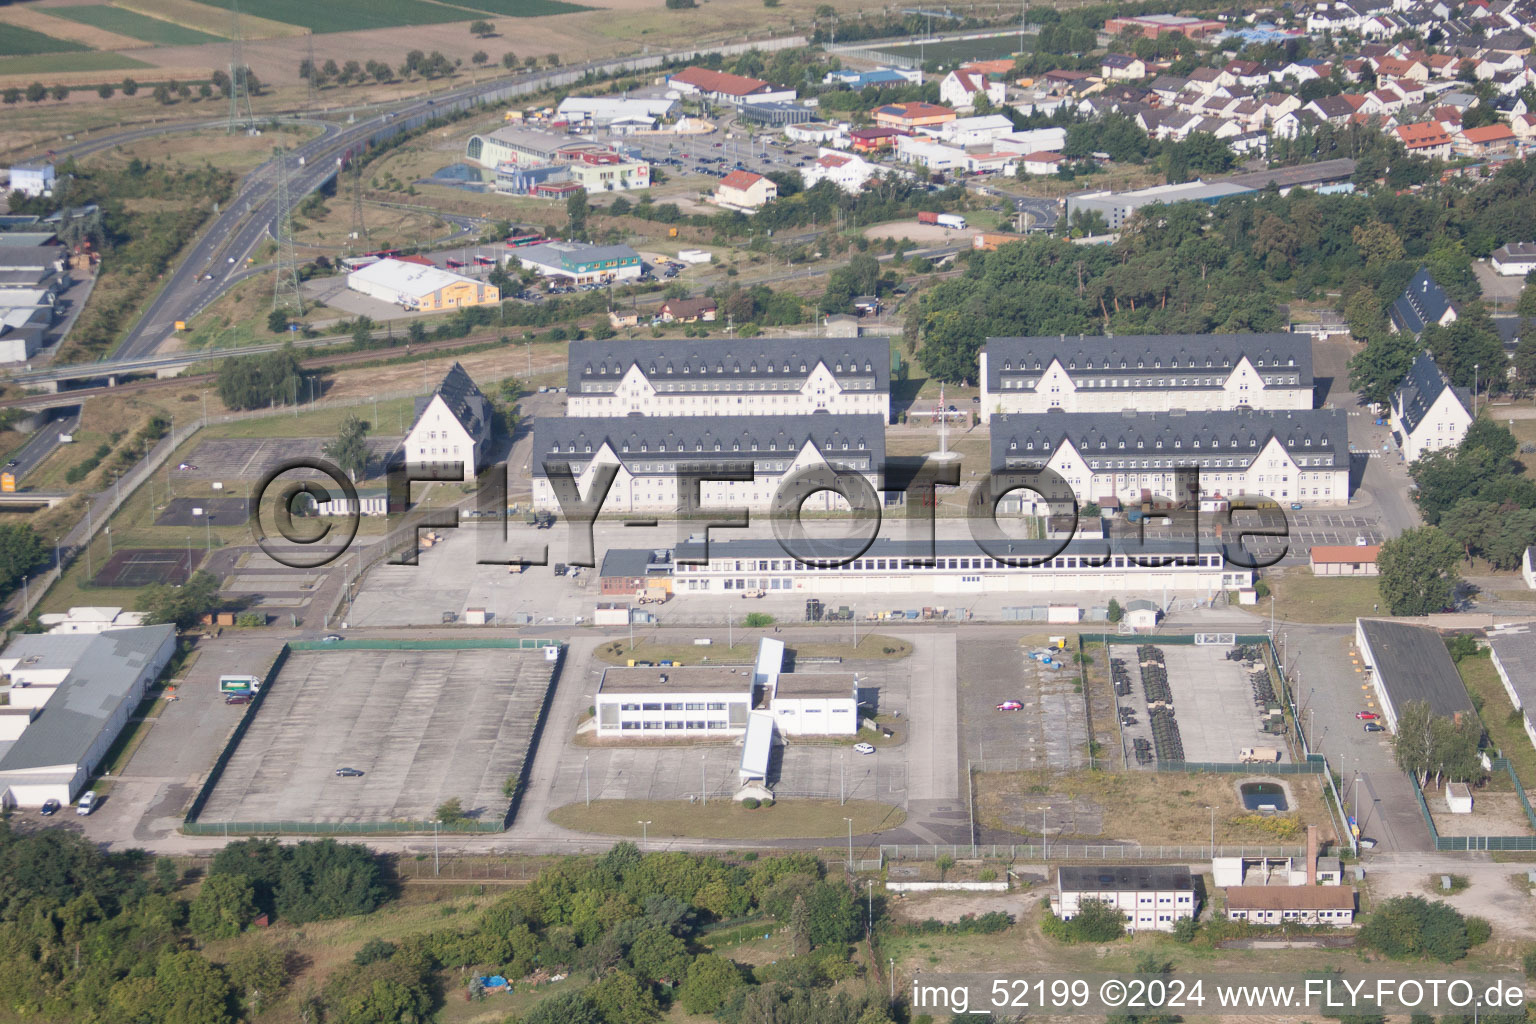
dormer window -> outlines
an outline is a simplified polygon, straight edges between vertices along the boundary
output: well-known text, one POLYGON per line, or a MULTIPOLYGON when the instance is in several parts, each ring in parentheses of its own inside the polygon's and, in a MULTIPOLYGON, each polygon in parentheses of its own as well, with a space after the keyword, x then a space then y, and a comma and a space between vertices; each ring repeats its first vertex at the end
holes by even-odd
POLYGON ((630 449, 627 442, 621 445, 621 453, 628 453, 630 449))
POLYGON ((1117 447, 1120 449, 1125 449, 1125 442, 1122 438, 1118 443, 1117 447))
POLYGON ((590 376, 593 372, 592 366, 589 362, 585 367, 584 373, 590 376))
POLYGON ((1312 445, 1312 441, 1310 437, 1307 437, 1304 442, 1304 446, 1310 447, 1312 445))
POLYGON ((1107 448, 1107 442, 1102 440, 1101 439, 1098 446, 1101 450, 1107 448))
POLYGON ((1004 366, 1004 370, 1012 370, 1011 364, 1011 360, 1006 360, 1004 366))
POLYGON ((683 372, 684 375, 688 375, 690 372, 690 366, 686 364, 684 365, 683 372))
POLYGON ((841 373, 843 368, 840 361, 835 364, 835 373, 841 373))
POLYGON ((750 445, 750 451, 758 451, 758 442, 754 441, 750 445))
POLYGON ((841 444, 841 450, 848 451, 848 444, 845 440, 841 444))
POLYGON ((640 452, 644 453, 648 451, 648 445, 643 442, 640 445, 640 452))
POLYGON ((733 373, 740 374, 740 367, 738 362, 737 364, 733 364, 733 373))
POLYGON ((1137 448, 1140 449, 1144 448, 1144 441, 1139 439, 1138 438, 1137 444, 1137 448))
POLYGON ((719 452, 722 450, 720 442, 715 442, 713 449, 715 452, 719 452))
POLYGON ((741 450, 739 441, 733 443, 732 449, 734 452, 738 452, 741 450))
POLYGON ((758 371, 755 363, 751 363, 748 371, 754 374, 758 371))
POLYGON ((653 362, 650 366, 649 373, 654 375, 657 371, 656 365, 653 362))
POLYGON ((800 372, 803 373, 807 372, 807 366, 803 361, 799 367, 800 372))
POLYGON ((1201 445, 1200 441, 1196 438, 1193 442, 1193 448, 1199 448, 1201 445))
POLYGON ((583 452, 586 453, 591 453, 592 449, 590 443, 584 445, 583 452))
POLYGON ((668 364, 666 368, 666 373, 671 376, 674 373, 674 369, 672 365, 668 364))
POLYGON ((1018 446, 1016 441, 1012 441, 1009 446, 1010 450, 1017 450, 1018 446))
POLYGON ((1159 439, 1155 441, 1155 447, 1159 449, 1163 448, 1163 440, 1159 439))

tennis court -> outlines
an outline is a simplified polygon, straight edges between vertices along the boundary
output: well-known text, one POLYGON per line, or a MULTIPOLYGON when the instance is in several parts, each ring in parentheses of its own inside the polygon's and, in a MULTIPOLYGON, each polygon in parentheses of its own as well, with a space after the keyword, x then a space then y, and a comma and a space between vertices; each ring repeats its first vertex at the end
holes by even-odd
POLYGON ((123 549, 115 552, 92 581, 95 586, 133 588, 158 583, 181 584, 187 581, 201 557, 195 549, 178 548, 174 549, 123 549))
POLYGON ((175 498, 169 501, 155 522, 156 526, 189 526, 202 525, 206 516, 214 526, 233 526, 245 523, 248 518, 247 499, 243 497, 227 498, 175 498))

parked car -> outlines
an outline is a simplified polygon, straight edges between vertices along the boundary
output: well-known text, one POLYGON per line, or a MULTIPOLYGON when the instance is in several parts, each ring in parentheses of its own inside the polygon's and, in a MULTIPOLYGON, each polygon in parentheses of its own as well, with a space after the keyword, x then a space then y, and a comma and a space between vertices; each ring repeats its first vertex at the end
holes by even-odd
POLYGON ((862 755, 869 755, 874 754, 876 749, 872 744, 865 742, 861 742, 854 745, 853 750, 862 755))
POLYGON ((1015 700, 1007 700, 996 705, 996 710, 1001 711, 1015 711, 1022 710, 1023 706, 1022 702, 1015 700))
POLYGON ((361 770, 349 767, 336 768, 335 775, 338 777, 348 778, 355 777, 362 777, 365 773, 361 770))
POLYGON ((84 792, 78 801, 76 811, 78 816, 88 816, 92 813, 96 806, 97 800, 97 795, 94 790, 84 792))
POLYGON ((336 634, 328 634, 323 639, 323 643, 332 643, 341 642, 344 638, 340 635, 336 634))
POLYGON ((1386 732, 1385 727, 1376 722, 1366 722, 1363 727, 1364 731, 1368 733, 1386 732))
POLYGON ((1298 502, 1292 502, 1289 509, 1298 511, 1303 509, 1302 503, 1298 502))
POLYGON ((248 694, 230 694, 225 697, 225 705, 243 705, 251 703, 252 696, 248 694))
POLYGON ((47 799, 40 809, 41 816, 51 816, 57 813, 60 809, 61 805, 59 800, 55 799, 47 799))
POLYGON ((1379 719, 1379 714, 1368 711, 1359 711, 1355 716, 1358 720, 1367 721, 1375 721, 1379 719))

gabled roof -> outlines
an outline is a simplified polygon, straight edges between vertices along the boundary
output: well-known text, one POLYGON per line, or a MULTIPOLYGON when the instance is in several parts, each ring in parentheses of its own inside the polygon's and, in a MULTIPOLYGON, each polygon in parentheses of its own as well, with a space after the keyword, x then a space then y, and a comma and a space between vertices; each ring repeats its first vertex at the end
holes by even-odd
POLYGON ((795 416, 683 416, 563 417, 539 418, 535 423, 532 447, 533 476, 546 476, 545 463, 568 462, 579 465, 590 461, 606 444, 624 464, 662 463, 667 468, 645 470, 649 473, 671 473, 670 463, 690 465, 791 458, 810 443, 826 460, 851 465, 863 472, 883 469, 885 416, 879 415, 840 415, 823 413, 795 416))
POLYGON ((472 438, 483 437, 489 425, 489 402, 461 365, 455 361, 431 395, 417 398, 412 431, 434 397, 441 397, 450 412, 472 438))
POLYGON ((1313 545, 1310 550, 1310 558, 1313 563, 1322 564, 1342 564, 1375 563, 1379 555, 1381 545, 1313 545))
POLYGON ((1245 356, 1262 372, 1279 366, 1298 373, 1298 387, 1313 387, 1311 343, 1306 335, 1280 332, 1245 334, 1151 335, 1084 336, 991 337, 986 340, 988 390, 1001 392, 1003 375, 1013 376, 1025 372, 1040 373, 1056 358, 1072 377, 1146 377, 1148 373, 1185 373, 1226 377, 1245 356))
POLYGON ((698 67, 690 67, 669 76, 668 81, 692 86, 702 91, 725 95, 744 96, 773 91, 774 87, 766 81, 698 67))
POLYGON ((884 394, 890 383, 890 339, 882 337, 840 338, 761 338, 711 340, 702 343, 679 338, 666 341, 574 341, 568 345, 568 394, 584 394, 583 381, 617 382, 634 366, 650 378, 692 382, 700 392, 729 391, 745 382, 760 383, 767 380, 803 380, 821 363, 846 387, 855 380, 867 380, 874 391, 884 394))
POLYGON ((1438 323, 1453 306, 1448 296, 1425 267, 1421 267, 1402 294, 1394 301, 1389 311, 1390 318, 1397 327, 1417 335, 1429 324, 1438 323))
POLYGON ((1314 457, 1330 457, 1328 464, 1340 469, 1348 466, 1346 414, 1341 410, 1254 411, 1202 411, 1196 414, 1172 413, 1050 413, 993 415, 991 422, 991 455, 994 470, 1046 462, 1064 442, 1085 458, 1158 457, 1193 460, 1209 456, 1254 458, 1263 452, 1273 438, 1289 452, 1314 457))
POLYGON ((741 190, 749 189, 758 182, 764 180, 764 175, 742 170, 736 170, 731 172, 719 181, 719 186, 741 190))
POLYGON ((1228 910, 1256 911, 1353 911, 1355 907, 1355 891, 1347 886, 1321 886, 1251 885, 1224 888, 1228 910))
POLYGON ((1422 352, 1415 360, 1396 393, 1393 404, 1400 410, 1400 419, 1409 433, 1413 433, 1444 392, 1449 389, 1457 402, 1470 412, 1470 394, 1464 389, 1452 387, 1448 380, 1427 352, 1422 352))
POLYGON ((1435 716, 1450 717, 1473 713, 1473 707, 1467 691, 1439 633, 1434 629, 1400 622, 1363 618, 1356 621, 1370 648, 1374 669, 1379 674, 1393 708, 1400 715, 1407 703, 1418 701, 1426 702, 1435 716))
POLYGON ((1445 145, 1452 141, 1448 132, 1438 121, 1425 122, 1403 125, 1394 130, 1406 148, 1410 150, 1445 145))
POLYGON ((1472 144, 1490 144, 1505 141, 1512 141, 1514 137, 1513 130, 1506 124, 1500 123, 1462 130, 1461 135, 1462 139, 1472 144))

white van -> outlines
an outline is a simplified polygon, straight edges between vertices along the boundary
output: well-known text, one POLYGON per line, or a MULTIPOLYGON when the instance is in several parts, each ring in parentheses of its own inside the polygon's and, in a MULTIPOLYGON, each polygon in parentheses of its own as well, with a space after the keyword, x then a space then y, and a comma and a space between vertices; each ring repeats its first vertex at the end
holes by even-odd
POLYGON ((90 815, 96 806, 97 796, 94 790, 84 792, 80 798, 77 805, 77 815, 84 816, 90 815))

